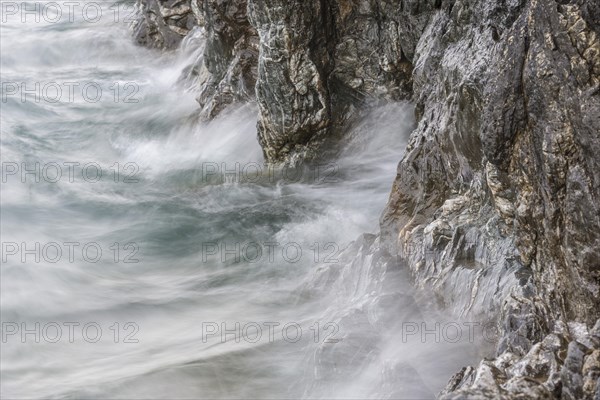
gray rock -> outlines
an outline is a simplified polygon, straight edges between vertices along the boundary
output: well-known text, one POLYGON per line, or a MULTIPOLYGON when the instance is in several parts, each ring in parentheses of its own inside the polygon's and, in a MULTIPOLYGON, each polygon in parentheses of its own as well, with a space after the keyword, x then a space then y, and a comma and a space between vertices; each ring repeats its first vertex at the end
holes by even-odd
POLYGON ((271 162, 306 160, 320 156, 332 146, 356 114, 356 110, 375 98, 393 100, 409 98, 411 91, 412 55, 421 32, 425 27, 428 15, 435 7, 435 1, 384 1, 370 0, 313 2, 272 0, 249 0, 249 10, 252 23, 258 31, 261 42, 256 94, 260 112, 258 126, 259 138, 267 160, 271 162))
POLYGON ((258 35, 248 21, 246 0, 221 1, 217 0, 197 0, 198 10, 202 13, 206 29, 206 43, 202 61, 208 72, 208 79, 202 83, 201 89, 197 99, 202 107, 201 116, 205 119, 213 118, 228 105, 237 101, 249 101, 253 99, 256 82, 258 49, 258 35))
POLYGON ((200 21, 194 13, 191 6, 192 0, 136 0, 136 7, 138 17, 132 25, 135 40, 140 44, 149 47, 165 49, 172 49, 177 47, 181 41, 200 21))
POLYGON ((203 46, 203 51, 196 61, 185 70, 183 80, 189 86, 198 88, 197 99, 201 107, 200 115, 202 119, 212 119, 229 104, 239 101, 252 101, 255 97, 258 57, 258 35, 248 21, 246 0, 219 1, 215 0, 137 0, 138 16, 132 27, 137 42, 148 47, 171 49, 178 47, 185 36, 198 36, 202 40, 194 40, 197 46, 203 46))
POLYGON ((476 370, 470 367, 464 369, 450 380, 447 386, 440 394, 441 399, 478 399, 487 396, 515 399, 550 398, 563 399, 594 399, 598 389, 600 366, 599 362, 600 350, 596 341, 591 348, 580 342, 592 343, 593 333, 586 332, 579 336, 574 332, 557 330, 532 347, 530 351, 522 357, 507 352, 493 360, 484 360, 476 370), (489 371, 494 371, 492 375, 489 371))
POLYGON ((326 2, 308 2, 300 0, 249 0, 248 8, 251 21, 258 33, 260 41, 256 95, 260 112, 258 127, 259 139, 267 160, 273 162, 282 161, 295 153, 301 155, 310 149, 309 142, 320 141, 327 133, 331 124, 330 98, 325 77, 330 74, 332 67, 328 38, 330 37, 329 11, 326 2))
POLYGON ((600 149, 600 107, 598 63, 598 8, 582 2, 530 1, 465 1, 443 2, 440 10, 434 13, 417 47, 414 62, 414 95, 420 120, 400 167, 387 208, 382 218, 382 231, 396 246, 398 253, 408 260, 418 283, 435 291, 442 301, 458 310, 498 316, 500 330, 498 357, 508 354, 525 358, 506 376, 488 373, 489 365, 481 364, 473 381, 461 376, 466 383, 454 395, 456 376, 444 394, 449 398, 477 398, 493 392, 495 397, 537 397, 592 398, 593 373, 585 380, 587 391, 583 394, 582 355, 576 351, 578 345, 569 345, 568 362, 563 362, 566 345, 554 350, 540 349, 541 340, 564 321, 579 321, 591 327, 600 313, 600 227, 599 156, 592 154, 600 149), (466 289, 454 286, 454 282, 472 282, 467 291, 473 300, 459 294, 466 289))

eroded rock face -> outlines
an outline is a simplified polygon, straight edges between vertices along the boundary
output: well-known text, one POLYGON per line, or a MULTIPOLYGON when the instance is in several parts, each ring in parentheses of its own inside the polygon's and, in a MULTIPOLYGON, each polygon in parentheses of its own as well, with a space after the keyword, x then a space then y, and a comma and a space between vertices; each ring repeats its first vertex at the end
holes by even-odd
POLYGON ((478 399, 547 399, 551 398, 572 399, 597 399, 600 394, 600 321, 599 319, 594 328, 588 331, 584 324, 573 323, 568 326, 561 323, 556 324, 555 331, 536 344, 522 357, 506 351, 494 360, 483 360, 476 370, 468 366, 452 377, 448 385, 440 395, 440 399, 463 399, 467 398, 478 399))
POLYGON ((206 38, 205 48, 203 57, 200 61, 208 72, 208 78, 202 85, 198 100, 202 108, 201 116, 206 119, 212 118, 228 105, 236 101, 249 101, 254 99, 257 71, 258 45, 258 37, 255 29, 250 25, 247 14, 247 0, 239 0, 223 1, 217 0, 191 0, 196 3, 205 22, 206 38))
POLYGON ((192 86, 198 87, 197 99, 201 107, 200 118, 209 119, 214 117, 228 105, 237 101, 251 101, 255 98, 258 58, 258 37, 255 29, 250 25, 247 14, 247 0, 137 0, 136 4, 139 16, 132 28, 136 39, 140 44, 150 47, 170 49, 177 47, 186 36, 194 36, 196 45, 203 46, 202 54, 185 72, 185 81, 192 86))
POLYGON ((399 100, 410 97, 412 85, 412 59, 418 39, 426 25, 429 13, 436 8, 436 1, 421 2, 414 0, 401 2, 372 0, 295 2, 276 0, 182 0, 178 2, 158 0, 138 0, 141 16, 134 28, 139 42, 150 46, 171 48, 177 45, 185 33, 180 26, 185 17, 181 14, 176 21, 165 17, 178 10, 192 16, 205 31, 205 48, 203 56, 191 70, 202 79, 198 100, 202 107, 201 117, 212 118, 231 102, 256 100, 259 106, 258 128, 259 136, 267 160, 274 163, 313 158, 323 150, 323 143, 338 135, 364 105, 373 99, 399 100))
MULTIPOLYGON (((441 302, 458 312, 497 316, 502 331, 497 360, 483 363, 476 372, 463 372, 469 378, 456 385, 456 398, 532 396, 578 398, 542 385, 528 367, 508 374, 496 365, 508 356, 543 362, 533 349, 566 321, 577 321, 592 327, 600 314, 600 194, 599 167, 600 125, 598 7, 584 2, 556 2, 551 0, 513 1, 446 1, 432 15, 415 51, 413 80, 419 127, 413 134, 382 220, 382 233, 396 242, 399 254, 408 260, 419 285, 438 294, 441 302)), ((571 385, 563 373, 551 378, 566 387, 571 385)))
MULTIPOLYGON (((345 1, 340 0, 330 2, 335 25, 334 52, 335 65, 331 78, 333 85, 343 85, 346 91, 357 97, 369 95, 395 100, 408 98, 412 90, 412 62, 416 45, 428 21, 430 13, 435 7, 435 1, 415 1, 365 0, 345 1)), ((336 92, 341 91, 336 87, 336 92)))
POLYGON ((338 137, 359 109, 372 99, 400 100, 410 97, 412 82, 412 58, 417 41, 427 22, 428 13, 435 8, 436 1, 325 0, 315 1, 249 0, 249 9, 252 23, 259 33, 261 43, 256 95, 260 108, 258 127, 260 139, 267 161, 278 162, 310 159, 324 152, 323 144, 338 137))
MULTIPOLYGON (((597 68, 598 36, 583 20, 581 8, 573 4, 558 6, 553 0, 515 1, 502 7, 488 3, 460 1, 445 3, 442 9, 434 14, 416 52, 414 86, 420 122, 402 162, 387 210, 382 219, 383 226, 399 238, 400 253, 407 247, 428 250, 435 254, 460 247, 461 237, 469 243, 491 243, 483 248, 475 248, 469 258, 478 265, 508 268, 507 261, 531 275, 541 298, 548 304, 557 304, 549 312, 553 317, 594 323, 599 309, 599 259, 600 242, 598 158, 592 155, 599 145, 600 117, 597 68), (486 259, 486 253, 498 250, 506 239, 514 239, 518 254, 501 253, 495 263, 486 259), (479 232, 469 233, 474 226, 479 232)), ((423 280, 436 274, 437 264, 412 251, 407 255, 423 280)), ((452 260, 448 258, 438 266, 448 266, 452 260)))
POLYGON ((165 49, 172 49, 177 47, 181 41, 190 31, 195 26, 202 22, 192 10, 192 0, 137 0, 136 5, 138 16, 132 27, 135 40, 140 44, 149 47, 165 49))
POLYGON ((283 161, 294 153, 303 155, 310 149, 309 142, 321 140, 331 127, 330 97, 326 79, 332 68, 332 61, 328 50, 330 34, 329 13, 325 2, 296 0, 249 0, 249 12, 252 23, 256 28, 260 39, 260 48, 256 94, 260 112, 258 127, 259 139, 268 161, 283 161))
POLYGON ((139 0, 143 16, 136 28, 149 46, 172 47, 184 34, 192 17, 206 37, 204 53, 195 68, 203 71, 199 98, 203 117, 210 118, 234 101, 255 101, 259 104, 258 129, 260 142, 269 163, 293 162, 321 155, 369 99, 414 99, 419 125, 411 137, 381 221, 381 240, 388 241, 411 270, 418 288, 434 292, 441 304, 457 315, 497 322, 500 332, 496 359, 483 362, 476 370, 469 367, 453 378, 443 395, 453 398, 522 397, 590 398, 596 393, 598 349, 592 331, 600 312, 600 3, 582 0, 322 0, 318 1, 274 0, 193 0, 175 1, 139 0), (173 20, 164 9, 190 10, 173 20), (585 335, 574 333, 572 326, 587 330, 585 335))

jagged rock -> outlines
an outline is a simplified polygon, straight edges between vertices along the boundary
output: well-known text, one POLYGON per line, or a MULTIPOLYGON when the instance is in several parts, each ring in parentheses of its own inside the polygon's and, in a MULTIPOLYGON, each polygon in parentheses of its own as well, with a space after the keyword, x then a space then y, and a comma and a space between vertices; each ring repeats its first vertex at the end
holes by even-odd
MULTIPOLYGON (((550 0, 496 2, 466 1, 444 1, 440 10, 433 13, 415 53, 414 92, 420 124, 412 136, 382 220, 382 232, 396 242, 398 254, 409 260, 418 284, 436 291, 443 302, 459 311, 498 315, 500 329, 499 356, 509 353, 525 359, 505 376, 490 373, 489 364, 482 363, 472 379, 465 376, 452 379, 470 382, 453 395, 451 386, 445 391, 448 398, 480 398, 492 393, 496 397, 553 397, 576 398, 583 396, 582 353, 577 344, 548 349, 544 337, 565 321, 577 320, 589 326, 597 320, 600 308, 600 203, 599 158, 593 155, 600 147, 600 98, 598 94, 597 53, 598 7, 580 2, 557 2, 550 0), (453 282, 465 281, 465 274, 469 276, 471 300, 453 282), (538 379, 551 370, 542 388, 538 379), (443 224, 443 234, 435 234, 438 225, 443 224)), ((593 397, 587 377, 585 396, 593 397)))
POLYGON ((213 118, 228 105, 237 101, 252 101, 255 97, 255 88, 257 75, 258 37, 254 28, 250 25, 247 15, 247 0, 137 0, 138 16, 132 27, 136 41, 144 46, 171 49, 177 47, 185 36, 194 36, 202 40, 194 40, 197 46, 203 46, 203 51, 196 61, 185 70, 183 80, 189 86, 198 88, 197 100, 201 107, 200 116, 203 120, 213 118))
MULTIPOLYGON (((391 100, 410 98, 412 68, 411 59, 421 31, 425 28, 428 13, 436 7, 436 2, 405 1, 400 8, 395 1, 358 0, 352 1, 296 2, 253 0, 185 0, 185 8, 205 30, 206 41, 203 55, 188 72, 201 79, 198 100, 202 107, 201 117, 212 118, 231 102, 257 100, 259 107, 258 133, 266 158, 270 163, 314 158, 328 139, 335 138, 370 99, 381 98, 391 100)), ((155 47, 173 47, 182 37, 172 35, 171 30, 180 28, 161 19, 157 7, 167 8, 172 3, 156 0, 138 0, 141 16, 135 26, 138 42, 155 47)))
POLYGON ((260 112, 258 127, 259 139, 267 161, 282 161, 293 153, 304 153, 310 140, 320 140, 328 131, 331 123, 330 100, 325 77, 330 73, 332 66, 328 48, 329 29, 327 9, 324 2, 308 2, 300 0, 249 0, 250 19, 260 38, 260 48, 256 94, 260 112))
MULTIPOLYGON (((518 399, 549 398, 594 400, 600 389, 598 356, 600 352, 600 342, 595 340, 593 331, 578 334, 572 330, 563 331, 559 328, 532 347, 530 351, 522 357, 507 352, 494 360, 484 360, 476 370, 470 367, 464 369, 452 378, 445 389, 440 394, 440 399, 477 399, 489 396, 495 398, 518 399)), ((600 326, 599 319, 596 326, 600 326)))
POLYGON ((387 1, 367 0, 314 2, 271 0, 249 0, 250 19, 259 33, 261 46, 256 94, 260 111, 258 127, 260 141, 268 161, 275 162, 311 159, 323 151, 323 144, 335 139, 356 114, 355 110, 365 103, 367 99, 380 98, 395 100, 409 98, 411 90, 412 55, 420 33, 425 27, 428 13, 435 8, 436 1, 387 1))
POLYGON ((209 74, 208 78, 202 85, 197 99, 202 107, 201 116, 205 119, 209 119, 215 116, 228 105, 236 101, 248 101, 253 100, 257 74, 258 38, 257 33, 248 21, 246 0, 221 1, 217 0, 194 0, 203 16, 206 29, 206 43, 202 61, 209 74))
POLYGON ((136 5, 138 17, 134 22, 132 27, 136 41, 140 44, 150 47, 165 49, 172 49, 178 46, 181 41, 190 31, 195 26, 201 21, 197 18, 197 14, 193 12, 191 4, 194 0, 137 0, 136 5))
POLYGON ((367 95, 383 97, 394 100, 408 98, 412 89, 412 60, 417 42, 426 25, 429 14, 435 7, 435 1, 379 1, 359 0, 357 1, 331 1, 331 8, 334 19, 335 45, 333 52, 335 66, 329 79, 333 91, 341 97, 350 95, 359 99, 367 95))

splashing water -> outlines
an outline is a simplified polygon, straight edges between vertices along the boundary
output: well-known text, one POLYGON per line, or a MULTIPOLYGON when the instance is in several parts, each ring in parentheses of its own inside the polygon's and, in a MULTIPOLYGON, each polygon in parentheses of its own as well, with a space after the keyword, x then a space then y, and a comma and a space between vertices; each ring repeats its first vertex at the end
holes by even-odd
MULTIPOLYGON (((22 23, 18 13, 2 24, 2 248, 1 293, 3 334, 1 364, 3 398, 432 398, 459 367, 478 358, 481 349, 469 341, 408 341, 406 327, 444 319, 414 294, 405 269, 380 246, 377 236, 362 233, 375 231, 408 136, 414 125, 410 104, 394 103, 375 107, 348 133, 348 141, 336 161, 293 172, 265 167, 255 131, 257 108, 252 104, 232 106, 212 122, 197 122, 194 94, 177 83, 183 71, 199 54, 196 48, 165 54, 133 46, 126 23, 107 17, 91 24, 76 13, 74 21, 22 23), (30 91, 38 81, 42 90, 42 99, 12 89, 24 83, 30 91), (65 91, 67 82, 78 84, 71 99, 65 91), (64 89, 56 96, 56 84, 64 89), (91 83, 88 93, 80 88, 91 83)), ((112 3, 101 3, 104 16, 112 16, 112 3)))

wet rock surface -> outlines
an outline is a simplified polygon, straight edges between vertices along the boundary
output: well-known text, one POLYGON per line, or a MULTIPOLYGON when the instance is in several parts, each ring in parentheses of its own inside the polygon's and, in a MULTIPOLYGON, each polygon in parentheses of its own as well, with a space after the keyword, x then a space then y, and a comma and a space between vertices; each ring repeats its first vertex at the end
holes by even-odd
POLYGON ((260 47, 256 95, 260 111, 258 126, 259 138, 267 160, 272 161, 283 161, 289 157, 306 155, 306 151, 311 149, 309 143, 321 140, 331 127, 330 95, 327 86, 326 78, 332 67, 328 46, 330 34, 328 24, 328 11, 325 2, 315 2, 280 0, 249 0, 249 10, 252 23, 257 29, 260 40, 260 47))
POLYGON ((372 99, 387 101, 411 98, 415 103, 418 126, 411 137, 381 221, 381 238, 410 268, 416 287, 434 293, 440 305, 460 316, 498 324, 499 336, 496 358, 465 369, 453 377, 441 396, 448 398, 598 398, 598 319, 600 315, 600 42, 600 4, 582 0, 440 0, 424 1, 354 0, 292 1, 272 0, 195 0, 175 1, 139 0, 141 16, 134 28, 139 42, 154 47, 173 48, 190 29, 205 38, 205 50, 193 69, 201 82, 198 97, 204 118, 211 118, 233 101, 256 101, 259 107, 258 134, 266 159, 273 163, 302 161, 322 155, 372 99))
POLYGON ((148 47, 172 49, 180 45, 184 37, 188 46, 202 47, 200 54, 192 65, 184 72, 184 81, 189 85, 197 88, 197 100, 201 107, 200 118, 205 119, 213 118, 228 105, 238 101, 254 101, 258 61, 258 38, 256 30, 249 23, 246 0, 233 0, 229 1, 213 0, 137 0, 136 4, 139 16, 132 28, 137 42, 148 47))
POLYGON ((165 49, 171 49, 176 48, 186 35, 196 26, 202 22, 193 11, 190 0, 137 0, 136 5, 138 18, 134 22, 132 26, 135 40, 140 44, 149 47, 165 49))
POLYGON ((550 336, 560 325, 574 320, 591 328, 599 317, 600 301, 598 265, 600 246, 598 158, 592 154, 600 144, 600 97, 598 93, 598 18, 588 3, 540 1, 485 2, 465 1, 444 2, 432 16, 415 52, 414 97, 420 124, 413 134, 381 222, 383 234, 393 241, 399 254, 408 260, 418 285, 439 295, 440 302, 461 314, 497 317, 500 333, 497 359, 483 362, 477 369, 466 369, 452 381, 445 395, 450 398, 521 397, 592 398, 595 388, 581 393, 579 380, 584 351, 564 334, 559 344, 550 336), (555 362, 556 373, 540 378, 534 365, 547 363, 548 354, 561 355, 555 362), (567 363, 562 353, 572 354, 578 362, 567 363), (501 368, 506 360, 523 368, 501 368), (457 287, 467 274, 470 287, 457 287))
POLYGON ((194 0, 205 22, 206 42, 200 68, 205 67, 208 72, 208 79, 203 83, 197 100, 203 108, 201 114, 203 118, 208 119, 213 118, 228 105, 237 101, 248 101, 254 99, 257 71, 258 43, 258 37, 255 29, 250 25, 247 14, 247 0, 222 1, 214 0, 194 0))
POLYGON ((412 86, 412 58, 419 36, 425 28, 429 14, 435 7, 435 1, 382 1, 370 0, 303 2, 248 0, 252 23, 259 32, 261 46, 256 94, 260 109, 258 127, 260 140, 268 161, 276 162, 313 159, 327 151, 328 145, 340 138, 353 119, 374 99, 397 100, 410 98, 412 86))
POLYGON ((485 398, 518 399, 552 398, 573 399, 597 399, 600 394, 600 365, 599 361, 600 351, 600 319, 590 332, 584 324, 573 323, 568 326, 560 323, 556 323, 556 330, 537 343, 523 357, 507 351, 493 360, 485 360, 475 369, 468 366, 452 377, 448 385, 440 395, 441 399, 485 398))
POLYGON ((201 117, 212 118, 229 104, 238 101, 257 101, 259 107, 258 126, 259 138, 267 160, 274 163, 300 161, 315 158, 326 149, 322 144, 338 139, 361 110, 374 99, 397 100, 410 98, 412 88, 412 59, 418 39, 427 22, 429 12, 435 8, 435 1, 424 2, 408 1, 401 7, 394 1, 349 1, 295 2, 276 0, 184 0, 176 2, 153 0, 137 0, 141 16, 133 27, 138 43, 153 47, 173 48, 181 41, 182 36, 173 36, 172 31, 183 32, 173 20, 161 18, 165 10, 185 10, 195 21, 205 39, 203 56, 191 68, 191 72, 201 80, 198 100, 202 107, 201 117))

